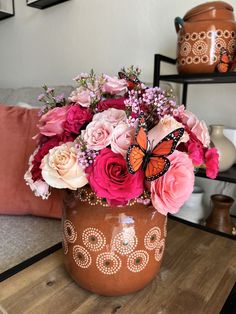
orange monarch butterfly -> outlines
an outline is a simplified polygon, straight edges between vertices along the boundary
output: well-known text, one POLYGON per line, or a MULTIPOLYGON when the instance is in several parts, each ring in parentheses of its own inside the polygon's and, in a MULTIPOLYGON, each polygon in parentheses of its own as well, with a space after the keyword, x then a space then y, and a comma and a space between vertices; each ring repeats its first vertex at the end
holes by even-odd
POLYGON ((218 64, 217 63, 217 68, 218 72, 223 73, 227 72, 229 69, 230 61, 229 56, 227 51, 223 46, 220 50, 220 60, 218 64))
POLYGON ((143 114, 141 114, 139 120, 138 131, 137 129, 136 140, 137 144, 132 144, 129 148, 127 152, 127 158, 128 169, 131 174, 135 173, 141 168, 145 172, 145 176, 147 181, 151 181, 155 180, 166 173, 170 166, 170 162, 166 156, 172 154, 176 147, 178 142, 182 136, 184 132, 184 128, 179 128, 170 133, 166 136, 152 149, 150 141, 148 140, 146 123, 143 114))
POLYGON ((118 75, 120 79, 125 79, 127 83, 128 87, 128 89, 132 89, 136 86, 140 84, 141 84, 141 82, 138 77, 134 75, 132 76, 128 76, 124 71, 120 71, 119 73, 118 71, 118 75))

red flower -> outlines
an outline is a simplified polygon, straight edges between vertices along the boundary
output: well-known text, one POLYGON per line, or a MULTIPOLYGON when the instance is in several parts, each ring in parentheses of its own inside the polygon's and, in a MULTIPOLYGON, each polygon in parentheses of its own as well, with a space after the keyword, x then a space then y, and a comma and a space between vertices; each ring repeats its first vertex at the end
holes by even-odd
POLYGON ((138 171, 137 173, 133 175, 129 173, 127 168, 126 161, 122 155, 113 152, 108 148, 104 148, 106 149, 101 150, 100 155, 97 156, 94 162, 92 167, 87 168, 88 178, 90 184, 92 188, 97 195, 102 198, 106 198, 110 205, 124 205, 128 203, 128 201, 136 197, 138 197, 143 193, 144 187, 144 176, 142 171, 138 171))
POLYGON ((63 126, 66 131, 72 133, 78 134, 80 130, 84 124, 91 121, 93 116, 91 112, 88 108, 84 108, 79 105, 71 105, 68 110, 67 112, 66 119, 63 126))
POLYGON ((218 173, 219 169, 219 156, 218 152, 216 148, 211 148, 206 151, 205 155, 206 173, 207 177, 212 178, 210 179, 215 179, 218 173))
POLYGON ((204 162, 204 154, 203 145, 199 142, 193 142, 188 145, 188 154, 194 165, 195 166, 199 166, 203 164, 204 162))
POLYGON ((124 103, 125 99, 124 97, 119 97, 121 98, 111 98, 104 100, 100 101, 97 106, 99 112, 106 110, 110 108, 120 109, 121 110, 125 110, 126 107, 124 103))

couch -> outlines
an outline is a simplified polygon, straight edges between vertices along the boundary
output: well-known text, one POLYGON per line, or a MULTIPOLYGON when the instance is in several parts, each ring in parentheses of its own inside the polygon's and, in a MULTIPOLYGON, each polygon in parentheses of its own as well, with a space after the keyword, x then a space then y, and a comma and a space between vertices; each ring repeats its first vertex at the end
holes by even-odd
MULTIPOLYGON (((0 273, 1 273, 27 259, 35 255, 61 241, 61 237, 60 233, 61 225, 60 219, 55 219, 30 215, 5 215, 0 215, 0 273)), ((17 106, 21 106, 29 108, 33 107, 36 108, 40 106, 40 104, 37 100, 37 96, 42 93, 42 88, 34 87, 28 87, 24 88, 15 89, 9 88, 0 88, 0 103, 8 106, 12 105, 17 106)), ((72 86, 55 86, 56 95, 64 92, 66 97, 69 95, 72 90, 72 86)))

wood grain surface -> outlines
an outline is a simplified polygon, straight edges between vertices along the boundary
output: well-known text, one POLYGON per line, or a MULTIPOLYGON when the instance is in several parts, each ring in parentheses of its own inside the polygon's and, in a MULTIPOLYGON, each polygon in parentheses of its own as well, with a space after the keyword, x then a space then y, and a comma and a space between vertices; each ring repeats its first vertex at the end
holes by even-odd
POLYGON ((173 221, 169 219, 167 242, 163 264, 160 272, 152 282, 144 289, 134 294, 120 297, 104 297, 96 295, 82 289, 69 277, 64 269, 62 250, 56 252, 6 280, 0 284, 0 314, 9 314, 84 314, 113 314, 117 313, 132 314, 156 314, 160 313, 167 314, 214 314, 219 313, 236 280, 236 241, 222 237, 173 221))

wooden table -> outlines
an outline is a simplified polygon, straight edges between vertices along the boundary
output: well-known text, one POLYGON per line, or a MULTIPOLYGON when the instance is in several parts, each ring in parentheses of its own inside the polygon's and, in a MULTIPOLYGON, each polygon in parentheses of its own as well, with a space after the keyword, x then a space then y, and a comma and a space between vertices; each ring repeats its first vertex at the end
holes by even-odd
POLYGON ((24 313, 41 314, 71 314, 82 313, 95 314, 106 313, 113 314, 117 313, 138 314, 144 313, 187 314, 219 313, 236 280, 236 241, 222 237, 176 222, 169 219, 167 242, 164 260, 160 273, 146 288, 137 293, 120 297, 102 297, 83 290, 75 284, 65 271, 63 265, 63 254, 61 249, 4 281, 0 285, 0 314, 18 314, 24 313))

